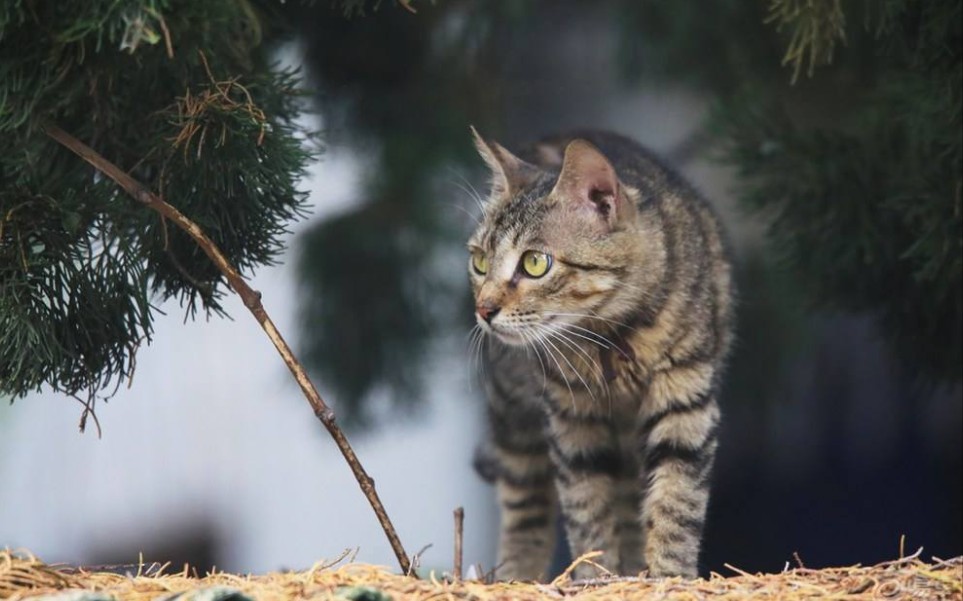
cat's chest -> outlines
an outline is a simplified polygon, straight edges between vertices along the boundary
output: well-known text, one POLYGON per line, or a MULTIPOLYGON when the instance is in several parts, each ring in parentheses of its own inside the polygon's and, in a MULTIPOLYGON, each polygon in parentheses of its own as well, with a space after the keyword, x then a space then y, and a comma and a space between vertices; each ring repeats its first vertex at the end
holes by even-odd
POLYGON ((605 349, 586 349, 572 353, 571 357, 564 357, 551 367, 555 375, 548 390, 552 398, 551 402, 563 404, 574 413, 588 415, 603 413, 610 414, 631 415, 637 412, 647 393, 651 371, 628 349, 621 349, 613 346, 605 349))

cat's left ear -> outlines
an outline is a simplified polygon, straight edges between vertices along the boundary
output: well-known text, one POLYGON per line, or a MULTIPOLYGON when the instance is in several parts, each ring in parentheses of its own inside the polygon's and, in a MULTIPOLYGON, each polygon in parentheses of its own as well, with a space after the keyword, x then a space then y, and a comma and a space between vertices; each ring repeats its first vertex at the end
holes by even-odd
POLYGON ((625 201, 615 169, 606 157, 593 145, 583 139, 576 139, 567 144, 559 177, 551 195, 564 202, 573 203, 579 208, 593 211, 611 227, 615 225, 621 214, 625 212, 625 201))
POLYGON ((477 150, 492 172, 492 186, 491 197, 494 199, 515 194, 533 181, 538 175, 538 168, 520 159, 496 142, 484 140, 472 125, 471 130, 477 150))

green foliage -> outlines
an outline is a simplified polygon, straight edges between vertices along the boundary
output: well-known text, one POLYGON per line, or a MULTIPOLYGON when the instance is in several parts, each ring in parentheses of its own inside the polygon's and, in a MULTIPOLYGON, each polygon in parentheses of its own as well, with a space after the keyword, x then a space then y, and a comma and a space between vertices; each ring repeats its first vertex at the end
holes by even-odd
POLYGON ((302 276, 302 302, 300 318, 312 335, 301 339, 301 359, 321 376, 321 381, 336 388, 341 415, 348 424, 365 424, 370 418, 365 403, 371 393, 388 387, 395 405, 411 409, 419 403, 420 377, 416 367, 423 358, 431 335, 437 329, 429 310, 432 292, 436 286, 424 269, 425 255, 431 248, 417 226, 390 214, 382 207, 358 211, 322 223, 305 233, 299 247, 298 269, 302 276))
POLYGON ((836 41, 845 42, 845 16, 843 12, 841 0, 772 0, 766 22, 776 24, 777 30, 790 29, 792 33, 782 63, 793 67, 792 82, 797 81, 804 65, 807 65, 807 73, 811 78, 817 64, 831 64, 836 41))
POLYGON ((198 307, 217 312, 226 281, 186 235, 141 206, 79 158, 44 136, 41 126, 48 121, 57 124, 158 193, 206 230, 234 264, 247 272, 276 258, 287 223, 300 214, 306 196, 295 187, 311 154, 306 135, 293 121, 301 106, 295 74, 271 68, 262 36, 276 32, 270 6, 260 7, 245 0, 178 1, 174 0, 87 0, 74 2, 7 2, 0 11, 0 128, 9 146, 0 158, 0 393, 21 396, 44 385, 71 395, 92 395, 129 375, 138 346, 151 338, 152 300, 177 297, 193 316, 198 307))
MULTIPOLYGON (((160 167, 159 189, 183 212, 191 216, 206 231, 239 269, 250 272, 258 265, 271 264, 282 248, 279 241, 293 219, 303 217, 302 206, 305 195, 297 191, 295 184, 303 174, 303 164, 307 156, 302 147, 303 140, 297 127, 288 117, 297 114, 295 80, 292 73, 282 72, 262 81, 253 80, 249 85, 227 82, 212 82, 201 87, 198 96, 185 96, 176 108, 167 112, 165 119, 179 135, 169 145, 160 167), (205 182, 206 194, 197 194, 197 181, 205 182), (282 116, 269 120, 268 115, 282 116), (218 199, 212 208, 211 198, 218 199)), ((144 249, 150 264, 154 265, 153 287, 164 298, 176 296, 193 311, 198 294, 206 307, 220 311, 216 300, 223 288, 219 271, 187 234, 154 218, 143 236, 152 243, 144 249)))
POLYGON ((780 77, 779 61, 775 58, 784 52, 780 42, 763 24, 767 14, 762 2, 746 2, 739 0, 721 0, 701 3, 679 2, 668 4, 656 2, 621 2, 614 7, 615 28, 618 33, 616 50, 621 77, 631 84, 637 84, 643 79, 653 79, 692 86, 715 93, 729 93, 747 81, 769 80, 780 77))
MULTIPOLYGON (((487 5, 466 12, 464 26, 445 44, 437 44, 439 32, 446 25, 444 6, 413 15, 395 5, 358 19, 345 20, 339 11, 293 7, 293 17, 308 43, 306 57, 309 73, 322 82, 321 109, 332 129, 348 131, 343 141, 360 152, 366 163, 361 205, 349 213, 321 223, 304 233, 299 242, 298 273, 303 286, 299 310, 303 334, 298 344, 305 364, 333 389, 340 417, 349 425, 370 422, 372 392, 386 392, 392 406, 407 411, 421 402, 421 366, 431 343, 471 312, 451 309, 461 306, 463 285, 456 288, 434 267, 437 255, 453 255, 462 266, 463 241, 453 221, 462 215, 453 204, 440 202, 437 181, 453 182, 452 166, 476 158, 467 131, 490 96, 484 51, 487 36, 474 27, 487 15, 487 5)), ((452 183, 443 190, 450 199, 466 198, 452 183)))
MULTIPOLYGON (((717 5, 718 20, 712 23, 727 34, 709 41, 667 35, 652 41, 664 61, 658 74, 667 78, 687 65, 696 51, 704 57, 693 82, 722 98, 709 121, 724 159, 738 170, 740 195, 745 207, 767 219, 770 246, 815 306, 825 309, 868 312, 878 316, 883 330, 904 363, 928 381, 959 380, 963 324, 963 212, 960 207, 963 164, 961 5, 955 0, 920 2, 893 0, 865 5, 862 12, 844 16, 841 2, 775 0, 770 5, 769 26, 750 16, 753 3, 724 2, 717 5), (761 60, 775 64, 766 46, 788 48, 784 56, 794 73, 775 78, 770 69, 744 68, 761 60), (834 65, 793 86, 801 68, 829 62, 838 40, 848 41, 834 65), (748 59, 739 47, 756 49, 748 59)), ((648 4, 634 18, 650 17, 672 33, 700 27, 691 9, 648 4)), ((644 44, 635 53, 645 54, 644 44)))
POLYGON ((742 197, 747 206, 768 216, 770 242, 776 253, 800 280, 800 287, 824 307, 837 310, 878 312, 896 351, 911 363, 921 364, 940 377, 958 377, 961 322, 960 285, 960 224, 954 178, 959 171, 952 159, 917 165, 905 130, 888 122, 874 122, 858 135, 822 131, 802 132, 787 119, 772 119, 779 113, 747 111, 743 103, 741 116, 730 107, 722 133, 727 140, 726 155, 743 176, 742 197), (889 155, 886 162, 877 160, 881 149, 889 155))
POLYGON ((844 129, 803 128, 780 116, 777 108, 748 102, 729 104, 720 122, 728 160, 737 165, 745 181, 743 198, 749 207, 771 213, 770 240, 821 306, 877 313, 897 353, 937 378, 959 379, 962 359, 960 334, 963 329, 963 233, 960 196, 963 167, 963 124, 961 120, 961 67, 960 6, 959 2, 918 4, 908 3, 886 15, 878 48, 879 77, 859 108, 852 112, 844 129))
POLYGON ((128 371, 136 345, 150 335, 150 305, 143 292, 148 278, 142 259, 126 237, 117 235, 116 227, 95 213, 93 207, 108 196, 104 185, 93 185, 82 194, 67 189, 58 199, 43 193, 31 193, 28 181, 21 189, 4 190, 0 196, 4 217, 0 232, 0 341, 0 383, 5 394, 18 395, 47 383, 70 394, 106 387, 114 375, 128 371), (90 223, 80 223, 86 216, 74 210, 90 207, 90 223))

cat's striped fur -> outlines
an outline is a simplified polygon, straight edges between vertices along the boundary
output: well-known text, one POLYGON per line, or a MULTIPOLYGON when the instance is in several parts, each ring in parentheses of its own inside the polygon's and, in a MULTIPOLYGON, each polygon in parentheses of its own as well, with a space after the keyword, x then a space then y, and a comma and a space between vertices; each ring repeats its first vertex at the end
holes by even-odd
MULTIPOLYGON (((613 573, 634 574, 646 568, 652 576, 696 575, 720 413, 717 404, 720 375, 732 338, 733 307, 730 265, 718 221, 697 192, 630 139, 604 132, 588 132, 544 140, 519 157, 475 134, 477 147, 493 172, 493 186, 480 225, 468 243, 470 252, 481 255, 487 266, 483 275, 470 264, 479 331, 486 336, 490 439, 479 452, 476 468, 496 484, 502 515, 498 573, 501 578, 532 579, 545 578, 554 547, 555 518, 560 510, 574 557, 595 549, 605 553, 598 561, 613 573), (546 253, 553 260, 548 272, 537 278, 526 276, 519 259, 528 249, 546 253)), ((575 576, 589 576, 593 569, 585 564, 575 576)))

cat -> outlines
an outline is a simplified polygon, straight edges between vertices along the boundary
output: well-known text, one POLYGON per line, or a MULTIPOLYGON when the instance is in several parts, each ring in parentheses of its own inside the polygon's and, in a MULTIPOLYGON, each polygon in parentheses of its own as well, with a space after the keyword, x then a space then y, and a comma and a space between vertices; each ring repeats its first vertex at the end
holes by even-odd
MULTIPOLYGON (((716 397, 732 338, 734 297, 729 254, 720 225, 709 206, 693 188, 634 141, 613 133, 591 131, 545 139, 516 156, 494 141, 486 141, 472 128, 475 144, 493 177, 479 226, 468 241, 470 278, 476 304, 476 335, 485 336, 485 374, 489 436, 476 457, 476 470, 495 484, 501 512, 497 576, 507 580, 535 580, 546 577, 554 551, 556 519, 560 510, 573 558, 596 549, 604 554, 593 560, 613 574, 696 577, 720 415, 716 397)), ((592 577, 596 569, 585 561, 576 567, 573 577, 592 577)))

